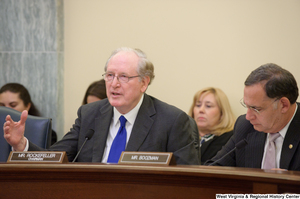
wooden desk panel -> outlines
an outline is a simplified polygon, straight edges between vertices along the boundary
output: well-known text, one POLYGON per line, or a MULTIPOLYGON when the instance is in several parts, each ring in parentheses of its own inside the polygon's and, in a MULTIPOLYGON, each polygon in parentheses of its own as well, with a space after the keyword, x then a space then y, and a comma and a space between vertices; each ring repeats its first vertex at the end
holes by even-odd
POLYGON ((257 169, 225 167, 191 166, 141 166, 119 165, 109 165, 97 163, 91 163, 87 164, 83 163, 53 164, 10 164, 2 163, 0 166, 0 198, 73 198, 149 198, 153 199, 164 198, 215 198, 216 193, 292 193, 300 193, 300 172, 284 171, 266 171, 257 169))

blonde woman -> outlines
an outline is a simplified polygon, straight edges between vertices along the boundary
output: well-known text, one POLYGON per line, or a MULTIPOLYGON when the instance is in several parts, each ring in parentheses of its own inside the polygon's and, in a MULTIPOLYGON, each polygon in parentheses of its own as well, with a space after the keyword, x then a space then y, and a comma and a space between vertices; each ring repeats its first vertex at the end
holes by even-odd
POLYGON ((199 133, 201 152, 201 164, 215 156, 218 151, 224 146, 233 134, 233 130, 235 121, 235 117, 233 113, 228 99, 225 93, 221 89, 212 87, 208 87, 198 91, 194 96, 193 102, 189 112, 189 114, 196 122, 198 127, 199 133))

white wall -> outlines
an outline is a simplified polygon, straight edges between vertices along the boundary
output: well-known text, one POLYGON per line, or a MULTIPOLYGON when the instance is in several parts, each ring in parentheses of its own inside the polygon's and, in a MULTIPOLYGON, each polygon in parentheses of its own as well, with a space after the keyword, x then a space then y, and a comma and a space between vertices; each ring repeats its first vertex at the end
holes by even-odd
POLYGON ((271 62, 278 64, 293 73, 297 81, 300 82, 300 38, 300 0, 294 0, 283 1, 277 0, 141 0, 64 0, 65 28, 65 104, 65 133, 69 130, 76 118, 76 113, 81 103, 86 89, 92 81, 100 79, 104 71, 104 65, 111 52, 118 47, 125 46, 142 49, 154 64, 156 77, 148 89, 147 93, 188 112, 194 93, 201 88, 209 86, 219 87, 227 94, 236 117, 246 111, 239 103, 243 95, 243 85, 244 81, 251 71, 263 64, 271 62))

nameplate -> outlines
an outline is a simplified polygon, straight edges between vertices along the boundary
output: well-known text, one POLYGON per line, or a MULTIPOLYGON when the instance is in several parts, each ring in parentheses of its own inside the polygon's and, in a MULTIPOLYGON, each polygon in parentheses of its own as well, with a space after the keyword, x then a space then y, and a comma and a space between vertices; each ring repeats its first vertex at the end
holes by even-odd
POLYGON ((173 157, 173 153, 161 152, 133 152, 123 151, 120 157, 118 164, 136 164, 155 165, 174 165, 176 164, 174 159, 173 157))
POLYGON ((33 151, 21 152, 11 151, 7 161, 7 163, 67 163, 68 161, 66 154, 66 152, 40 151, 33 151))

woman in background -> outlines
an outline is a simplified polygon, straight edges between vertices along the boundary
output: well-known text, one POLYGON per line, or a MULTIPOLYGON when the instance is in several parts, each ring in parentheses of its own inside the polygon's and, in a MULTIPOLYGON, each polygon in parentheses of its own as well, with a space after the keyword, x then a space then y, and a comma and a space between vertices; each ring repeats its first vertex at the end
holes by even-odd
MULTIPOLYGON (((18 83, 9 83, 7 84, 6 84, 0 88, 0 106, 3 106, 11 108, 16 110, 20 112, 27 110, 29 115, 37 116, 41 116, 38 110, 35 106, 31 99, 31 97, 27 89, 22 85, 18 83)), ((52 145, 57 141, 57 137, 56 132, 52 130, 52 134, 51 145, 52 145)))
POLYGON ((107 98, 106 92, 106 88, 104 79, 101 79, 101 80, 93 82, 88 88, 86 92, 83 100, 82 105, 97 101, 107 98))
POLYGON ((235 121, 235 117, 231 109, 229 101, 225 93, 219 88, 209 87, 210 88, 205 88, 197 92, 194 96, 193 103, 190 109, 189 114, 196 122, 198 127, 200 139, 201 155, 201 164, 215 156, 218 151, 224 146, 233 134, 233 130, 235 121))

